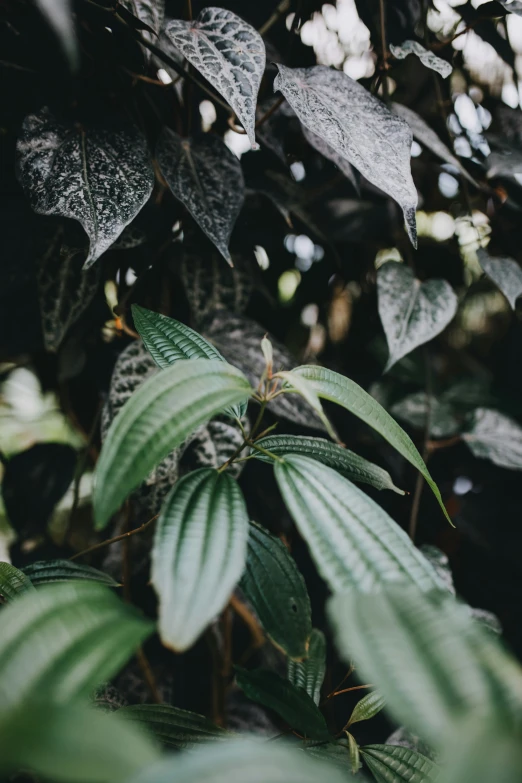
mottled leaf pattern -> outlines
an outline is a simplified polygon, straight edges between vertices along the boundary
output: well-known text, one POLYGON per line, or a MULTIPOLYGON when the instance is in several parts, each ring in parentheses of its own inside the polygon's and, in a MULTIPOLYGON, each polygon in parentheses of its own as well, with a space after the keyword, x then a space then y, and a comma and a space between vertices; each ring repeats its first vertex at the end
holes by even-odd
POLYGON ((287 669, 287 678, 296 686, 304 689, 318 706, 320 702, 320 695, 326 669, 326 640, 324 634, 318 629, 313 629, 311 634, 306 658, 301 661, 288 660, 287 669))
MULTIPOLYGON (((218 468, 234 454, 243 442, 243 436, 237 424, 224 416, 218 416, 201 427, 191 436, 184 447, 179 469, 184 473, 201 467, 218 468)), ((235 462, 227 469, 227 473, 235 478, 239 476, 245 464, 244 462, 235 462)), ((246 452, 240 452, 238 456, 244 456, 246 452)))
POLYGON ((486 249, 481 248, 477 252, 478 259, 481 266, 490 279, 493 281, 507 298, 512 309, 515 310, 517 300, 522 293, 522 270, 518 263, 513 259, 508 257, 491 257, 486 249))
POLYGON ((278 64, 279 72, 274 82, 274 89, 281 91, 292 107, 303 125, 320 137, 370 181, 398 202, 403 210, 406 224, 411 241, 416 246, 416 228, 415 213, 417 202, 417 192, 411 176, 410 165, 410 155, 412 135, 407 123, 389 111, 383 103, 373 96, 361 85, 342 72, 322 66, 291 69, 278 64))
POLYGON ((408 423, 414 427, 424 431, 426 426, 428 413, 430 420, 430 434, 436 438, 450 437, 459 431, 460 425, 453 412, 453 406, 442 399, 438 399, 432 395, 428 398, 426 392, 420 391, 407 396, 392 406, 390 411, 395 418, 408 423))
POLYGON ((79 221, 89 237, 90 249, 84 266, 89 267, 107 250, 141 209, 150 196, 154 181, 154 175, 145 139, 137 127, 118 117, 104 117, 103 123, 84 126, 55 117, 47 107, 37 114, 29 115, 24 121, 17 146, 19 178, 34 210, 41 214, 68 217, 79 221))
POLYGON ((479 187, 477 183, 461 163, 420 115, 410 108, 398 103, 392 103, 391 107, 393 111, 407 122, 411 129, 415 139, 443 161, 457 168, 460 173, 471 183, 476 187, 479 187))
POLYGON ((129 11, 140 21, 149 26, 156 34, 156 36, 145 30, 141 33, 144 39, 150 42, 155 43, 160 32, 163 22, 165 10, 165 0, 121 0, 121 4, 129 11))
POLYGON ((413 54, 417 56, 423 65, 439 73, 443 78, 447 78, 451 73, 453 69, 450 63, 437 56, 432 52, 428 50, 418 42, 413 40, 406 40, 400 45, 390 44, 390 50, 394 57, 400 60, 405 59, 409 54, 413 54))
POLYGON ((165 128, 160 136, 157 147, 157 159, 163 175, 174 195, 183 203, 200 227, 230 264, 233 264, 228 247, 231 233, 244 200, 244 182, 241 167, 237 158, 218 137, 210 133, 191 139, 184 139, 169 128, 165 128))
POLYGON ((476 457, 489 459, 495 464, 509 469, 522 470, 522 427, 512 419, 494 410, 479 407, 473 414, 471 428, 461 436, 476 457))
POLYGON ((265 68, 266 55, 263 39, 255 29, 231 11, 221 8, 209 7, 202 10, 196 21, 170 20, 165 27, 165 33, 184 56, 228 102, 245 128, 253 147, 255 147, 255 111, 260 82, 265 68))
POLYGON ((367 745, 360 748, 360 752, 365 762, 371 771, 377 783, 434 783, 438 776, 439 770, 433 762, 416 751, 394 745, 367 745))
POLYGON ((351 183, 356 191, 359 192, 359 185, 357 181, 353 167, 346 157, 338 153, 334 147, 332 146, 320 136, 310 130, 302 124, 303 134, 310 145, 325 157, 336 165, 351 183))
POLYGON ((419 346, 427 342, 444 330, 456 313, 458 302, 456 295, 448 282, 441 279, 432 279, 422 283, 414 277, 413 271, 403 264, 395 262, 386 262, 377 272, 378 305, 379 313, 387 339, 389 350, 389 359, 385 370, 389 370, 397 361, 419 346))
POLYGON ((71 0, 36 0, 36 4, 57 36, 71 67, 74 69, 78 66, 79 58, 78 45, 74 26, 71 0))

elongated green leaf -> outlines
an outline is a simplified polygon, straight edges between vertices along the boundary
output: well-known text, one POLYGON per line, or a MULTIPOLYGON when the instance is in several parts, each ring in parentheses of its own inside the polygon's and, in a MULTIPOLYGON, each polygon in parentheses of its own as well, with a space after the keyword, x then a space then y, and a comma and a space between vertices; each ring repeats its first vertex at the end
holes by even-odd
POLYGON ((75 580, 85 580, 102 584, 111 587, 115 587, 119 585, 113 578, 99 570, 92 567, 65 559, 56 559, 47 561, 38 561, 23 568, 23 572, 30 580, 34 586, 54 582, 63 582, 75 580))
POLYGON ((330 736, 323 716, 311 697, 303 689, 296 686, 288 680, 281 677, 274 671, 259 669, 251 671, 236 667, 236 681, 245 693, 247 697, 278 713, 283 720, 312 739, 326 739, 330 736))
POLYGON ((142 725, 148 729, 163 746, 179 749, 193 746, 205 742, 229 738, 231 734, 218 726, 204 716, 185 710, 165 704, 145 704, 125 707, 117 712, 126 719, 142 725))
POLYGON ((0 595, 7 601, 11 600, 22 594, 32 590, 31 580, 26 576, 24 572, 18 569, 9 563, 1 561, 0 564, 0 595))
POLYGON ((311 384, 308 383, 307 380, 289 371, 282 371, 278 373, 278 377, 283 378, 285 382, 283 389, 291 388, 303 397, 310 406, 318 415, 330 437, 337 441, 338 439, 334 430, 323 410, 319 397, 311 384))
MULTIPOLYGON (((180 360, 205 358, 226 361, 219 351, 201 335, 184 324, 176 320, 136 305, 131 306, 135 326, 143 340, 145 346, 158 366, 163 369, 168 368, 180 360)), ((234 406, 231 410, 236 418, 241 418, 246 411, 246 402, 239 406, 234 406)))
POLYGON ((62 702, 86 695, 99 683, 111 677, 126 661, 134 650, 151 632, 152 624, 144 620, 129 606, 121 602, 112 591, 100 585, 89 583, 68 583, 57 585, 49 585, 21 596, 0 613, 0 704, 4 707, 15 705, 25 698, 51 699, 62 702))
POLYGON ((288 550, 281 541, 257 524, 251 522, 245 571, 240 582, 240 586, 245 596, 252 605, 265 631, 275 644, 287 653, 290 658, 303 658, 307 653, 308 640, 312 631, 310 602, 304 580, 288 550))
MULTIPOLYGON (((290 453, 303 455, 314 459, 332 468, 350 480, 368 484, 377 489, 389 489, 404 496, 404 491, 395 486, 390 475, 387 471, 353 452, 323 438, 315 438, 304 436, 280 435, 273 435, 258 440, 256 444, 278 456, 283 456, 290 453)), ((272 462, 271 458, 259 452, 252 451, 256 458, 268 462, 272 462)))
POLYGON ((295 661, 289 660, 287 666, 287 678, 296 686, 304 689, 317 705, 319 705, 321 689, 323 683, 326 666, 326 642, 324 634, 318 629, 313 629, 310 638, 308 651, 306 659, 302 661, 295 661))
POLYGON ((386 700, 388 710, 398 719, 435 746, 440 745, 463 715, 475 713, 478 718, 490 717, 516 723, 522 714, 522 678, 519 668, 493 639, 472 619, 467 607, 459 605, 447 592, 427 595, 408 588, 397 588, 375 595, 358 595, 353 592, 338 595, 331 599, 329 611, 336 635, 338 648, 345 661, 354 661, 362 675, 375 684, 386 700))
POLYGON ((8 777, 13 773, 29 769, 44 779, 60 781, 64 783, 113 783, 117 780, 124 780, 158 759, 160 753, 144 734, 113 714, 108 715, 82 705, 65 705, 34 703, 29 702, 0 716, 0 771, 8 777))
POLYGON ((360 756, 359 747, 354 737, 348 732, 346 732, 347 737, 348 741, 348 746, 350 758, 351 768, 354 775, 360 769, 362 765, 360 760, 360 756))
POLYGON ((377 783, 433 783, 437 778, 439 771, 436 765, 426 757, 411 749, 393 745, 369 745, 360 747, 360 752, 365 762, 371 771, 377 783))
POLYGON ((507 730, 503 723, 482 721, 474 716, 470 716, 465 720, 459 723, 445 749, 445 773, 443 779, 444 783, 511 783, 522 779, 522 756, 519 731, 507 730))
POLYGON ((235 739, 228 742, 201 748, 195 753, 181 754, 165 759, 151 769, 146 769, 138 776, 131 779, 130 783, 212 783, 222 783, 228 781, 235 783, 242 781, 250 783, 316 783, 322 779, 331 783, 345 783, 355 780, 349 773, 344 774, 327 763, 322 763, 299 750, 282 743, 257 742, 251 739, 235 739))
POLYGON ((385 705, 385 700, 377 691, 366 694, 357 704, 352 712, 348 725, 350 726, 354 723, 370 719, 380 712, 385 705))
POLYGON ((432 567, 416 548, 403 530, 387 515, 385 511, 353 484, 330 468, 308 457, 290 454, 275 465, 275 475, 284 500, 300 532, 306 540, 319 571, 334 593, 348 586, 353 586, 364 592, 379 589, 386 583, 401 582, 413 584, 425 591, 439 587, 439 581, 432 567))
POLYGON ((438 501, 448 521, 452 524, 444 505, 438 488, 431 476, 419 452, 408 435, 387 412, 384 408, 363 389, 350 379, 328 369, 311 365, 305 365, 297 368, 294 372, 308 379, 312 384, 319 397, 327 399, 340 405, 368 424, 383 437, 407 460, 423 475, 438 501))
MULTIPOLYGON (((345 776, 350 767, 351 761, 349 740, 345 737, 334 741, 332 737, 330 742, 315 743, 311 742, 306 743, 304 750, 306 754, 320 761, 323 761, 338 768, 345 776)), ((361 780, 361 775, 353 780, 361 780)))
POLYGON ((219 473, 213 469, 203 468, 186 475, 173 489, 166 501, 157 525, 152 556, 152 582, 160 600, 159 619, 160 636, 166 645, 178 651, 185 650, 191 646, 209 623, 225 606, 244 569, 249 526, 246 507, 239 485, 226 473, 219 473))
POLYGON ((194 359, 181 362, 149 379, 132 395, 112 423, 102 449, 95 476, 94 505, 97 529, 103 528, 111 516, 130 492, 140 484, 157 464, 199 426, 229 405, 247 399, 251 392, 249 382, 239 370, 219 360, 194 359))

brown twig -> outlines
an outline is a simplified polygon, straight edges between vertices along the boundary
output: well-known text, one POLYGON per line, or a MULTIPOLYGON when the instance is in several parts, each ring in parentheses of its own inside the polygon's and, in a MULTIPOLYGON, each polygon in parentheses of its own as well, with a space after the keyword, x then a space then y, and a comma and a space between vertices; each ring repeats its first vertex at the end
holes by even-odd
POLYGON ((136 653, 136 658, 139 665, 145 681, 149 689, 153 701, 157 704, 162 704, 163 702, 151 667, 142 647, 139 647, 136 653))
POLYGON ((388 54, 386 39, 386 23, 385 0, 379 0, 380 31, 381 39, 381 53, 382 59, 381 66, 383 74, 382 82, 383 90, 383 97, 385 102, 388 102, 389 98, 389 93, 387 76, 388 64, 387 62, 388 54))
POLYGON ((282 0, 267 21, 258 30, 259 34, 263 36, 268 32, 273 25, 277 23, 282 16, 289 10, 291 5, 290 0, 282 0))
POLYGON ((160 516, 157 514, 139 527, 112 538, 98 543, 76 554, 69 558, 71 560, 75 560, 83 556, 99 549, 117 542, 141 532, 151 525, 160 516))
POLYGON ((282 104, 285 100, 284 96, 280 96, 272 105, 261 117, 255 124, 255 128, 257 129, 273 115, 282 104))

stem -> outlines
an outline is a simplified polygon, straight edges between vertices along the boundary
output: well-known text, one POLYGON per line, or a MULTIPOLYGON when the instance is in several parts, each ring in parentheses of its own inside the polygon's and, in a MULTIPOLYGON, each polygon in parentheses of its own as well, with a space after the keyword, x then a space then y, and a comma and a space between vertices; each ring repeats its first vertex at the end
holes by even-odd
POLYGON ((159 513, 139 527, 110 539, 98 543, 76 554, 69 558, 72 561, 99 549, 117 542, 141 532, 151 525, 159 517, 159 513))
MULTIPOLYGON (((432 413, 431 399, 432 395, 432 383, 430 361, 430 356, 427 346, 424 346, 425 383, 426 405, 426 420, 423 440, 422 457, 426 464, 429 457, 428 443, 430 438, 432 413)), ((417 475, 412 505, 409 523, 409 534, 412 541, 415 541, 420 503, 424 485, 424 479, 420 472, 417 475)))
POLYGON ((451 447, 461 442, 462 436, 459 434, 447 439, 439 441, 428 441, 427 448, 430 453, 437 450, 451 447))
POLYGON ((387 76, 388 63, 387 62, 388 53, 386 39, 386 23, 385 4, 385 0, 379 0, 380 30, 381 39, 382 61, 381 67, 383 72, 383 78, 382 82, 383 88, 383 97, 385 102, 387 103, 389 99, 389 94, 387 76))
POLYGON ((260 127, 263 123, 273 115, 282 104, 285 100, 284 96, 280 96, 265 113, 261 117, 256 123, 255 126, 256 129, 260 127))
POLYGON ((139 647, 136 653, 136 657, 146 683, 148 687, 153 701, 157 704, 162 704, 163 702, 153 673, 149 662, 144 652, 142 647, 139 647))
POLYGON ((281 463, 285 461, 280 457, 269 451, 261 447, 254 442, 250 442, 246 444, 268 457, 281 463))
POLYGON ((191 0, 186 0, 186 13, 187 19, 188 21, 192 21, 193 17, 192 10, 192 4, 191 0))
POLYGON ((281 17, 289 10, 290 6, 290 0, 282 0, 276 8, 265 24, 260 27, 258 31, 261 36, 264 36, 274 24, 278 22, 281 17))

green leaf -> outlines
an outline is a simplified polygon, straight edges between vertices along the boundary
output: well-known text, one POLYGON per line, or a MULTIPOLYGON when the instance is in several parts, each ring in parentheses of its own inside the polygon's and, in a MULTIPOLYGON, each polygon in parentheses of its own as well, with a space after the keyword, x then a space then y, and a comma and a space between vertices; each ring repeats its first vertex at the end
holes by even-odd
POLYGON ((352 712, 348 725, 350 726, 358 722, 371 719, 381 711, 385 705, 385 701, 381 694, 376 691, 369 693, 359 701, 352 712))
POLYGON ((486 249, 480 248, 477 252, 478 261, 485 272, 488 276, 497 286, 507 299, 512 309, 515 310, 517 300, 522 293, 522 270, 519 264, 513 259, 509 257, 491 257, 486 249))
POLYGON ((494 410, 483 408, 477 408, 474 412, 469 430, 461 435, 475 457, 488 459, 495 464, 505 468, 516 470, 522 470, 522 427, 514 420, 494 410))
POLYGON ((258 669, 251 671, 236 667, 236 681, 248 698, 276 712, 288 725, 313 739, 328 739, 329 734, 324 717, 313 700, 303 689, 296 686, 273 671, 258 669))
POLYGON ((240 586, 245 596, 252 605, 263 628, 272 641, 290 657, 298 659, 306 656, 308 642, 312 630, 310 601, 304 580, 288 550, 282 542, 259 525, 251 522, 245 571, 240 582, 240 586))
POLYGON ((244 569, 249 528, 247 511, 242 493, 236 481, 226 473, 218 473, 215 469, 203 468, 189 474, 176 484, 165 502, 156 530, 152 555, 152 582, 159 598, 159 626, 162 642, 176 651, 184 651, 193 644, 212 619, 225 607, 244 569))
POLYGON ((114 593, 101 585, 77 582, 46 586, 21 596, 0 612, 0 703, 3 708, 17 704, 28 698, 49 699, 62 702, 88 695, 98 684, 114 675, 152 630, 152 624, 146 621, 133 609, 119 600, 114 593))
POLYGON ((117 712, 127 720, 135 722, 146 727, 164 747, 179 749, 189 747, 205 742, 229 738, 231 734, 218 726, 204 716, 166 704, 145 704, 125 707, 117 712))
POLYGON ((25 573, 7 562, 0 562, 0 594, 7 602, 24 593, 32 591, 32 585, 25 573))
POLYGON ((522 779, 522 755, 520 741, 520 730, 510 730, 500 722, 485 722, 472 715, 455 727, 455 732, 445 748, 445 768, 444 783, 513 783, 522 779))
MULTIPOLYGON (((324 761, 334 766, 342 771, 345 775, 350 768, 351 762, 349 739, 345 738, 334 740, 332 737, 330 742, 326 742, 318 743, 308 742, 303 749, 307 755, 312 757, 320 761, 324 761)), ((362 778, 359 775, 358 781, 362 778)))
POLYGON ((119 585, 113 578, 99 570, 89 566, 64 559, 56 559, 47 561, 37 561, 23 568, 23 572, 30 580, 34 586, 54 582, 65 582, 75 580, 86 580, 99 583, 111 587, 115 587, 119 585))
POLYGON ((393 582, 408 582, 425 591, 441 586, 433 569, 404 532, 387 514, 384 510, 352 483, 327 466, 307 457, 290 454, 275 465, 275 475, 285 503, 301 534, 307 542, 312 556, 320 573, 332 591, 336 592, 348 586, 353 586, 364 592, 371 591, 393 582))
MULTIPOLYGON (((141 337, 145 346, 158 366, 163 369, 168 368, 180 360, 205 358, 226 361, 219 351, 201 335, 184 324, 176 320, 134 304, 131 309, 135 326, 141 337)), ((231 408, 231 415, 240 419, 246 412, 246 402, 231 408)))
POLYGON ((360 752, 365 762, 371 771, 377 783, 434 783, 439 773, 439 769, 431 760, 417 752, 408 748, 394 745, 368 745, 360 747, 360 752))
POLYGON ((290 371, 281 371, 276 375, 286 381, 283 385, 284 390, 292 389, 303 397, 310 406, 317 414, 331 438, 338 442, 338 437, 323 410, 321 403, 317 394, 313 387, 304 379, 290 371))
POLYGON ((473 620, 467 607, 458 604, 447 592, 424 595, 413 589, 403 587, 372 595, 362 595, 351 592, 338 595, 331 599, 329 611, 340 653, 345 661, 354 661, 361 675, 374 683, 386 700, 387 710, 401 722, 435 746, 443 744, 455 723, 464 715, 473 713, 482 718, 491 717, 516 723, 522 714, 522 677, 518 666, 488 633, 473 620))
POLYGON ((319 397, 327 399, 340 405, 368 424, 386 440, 409 462, 423 475, 436 497, 448 521, 452 524, 444 505, 438 488, 431 476, 419 452, 408 435, 376 400, 354 382, 346 377, 325 368, 311 365, 304 365, 293 371, 305 378, 312 384, 319 397))
POLYGON ((180 362, 144 382, 123 407, 112 423, 102 448, 95 475, 96 480, 93 499, 97 529, 102 529, 130 492, 140 484, 154 467, 199 426, 229 405, 247 399, 251 392, 249 383, 240 371, 223 361, 197 359, 180 362))
POLYGON ((359 747, 354 737, 349 732, 345 732, 348 740, 348 744, 350 759, 351 769, 354 774, 360 769, 362 765, 360 759, 359 747))
POLYGON ((66 705, 34 703, 29 702, 0 716, 0 770, 7 778, 15 772, 29 769, 43 779, 61 781, 65 783, 112 783, 124 780, 158 759, 159 753, 145 735, 113 714, 107 715, 86 706, 70 704, 66 705))
POLYGON ((306 659, 302 661, 295 661, 289 660, 287 666, 287 677, 294 685, 305 690, 317 705, 319 705, 321 689, 323 683, 326 666, 326 642, 324 634, 318 629, 313 629, 310 638, 308 652, 306 659))
MULTIPOLYGON (((395 486, 389 473, 385 470, 351 451, 325 439, 303 436, 281 435, 273 435, 261 439, 255 442, 263 448, 278 456, 283 456, 290 453, 303 455, 315 459, 340 473, 350 480, 368 484, 377 489, 389 489, 404 496, 404 491, 395 486)), ((252 454, 258 459, 269 462, 274 462, 271 458, 259 452, 253 450, 252 454)))
POLYGON ((322 763, 299 750, 282 743, 259 742, 252 739, 235 739, 230 741, 199 748, 197 753, 185 753, 165 758, 151 769, 146 769, 138 776, 133 778, 129 783, 207 783, 223 783, 223 781, 257 783, 317 783, 320 779, 332 783, 345 783, 355 779, 348 773, 344 774, 327 763, 322 763))

